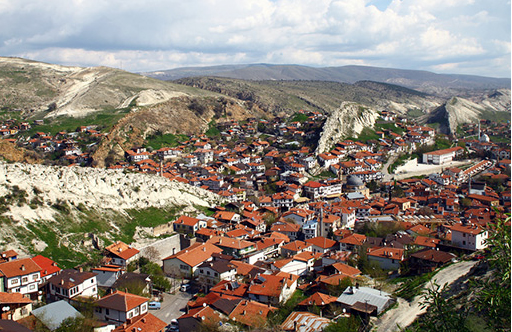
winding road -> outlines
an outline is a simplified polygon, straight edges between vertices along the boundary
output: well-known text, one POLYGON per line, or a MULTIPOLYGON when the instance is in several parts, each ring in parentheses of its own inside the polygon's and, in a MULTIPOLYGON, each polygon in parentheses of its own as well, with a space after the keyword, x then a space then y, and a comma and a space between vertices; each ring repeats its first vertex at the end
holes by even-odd
MULTIPOLYGON (((371 331, 378 332, 387 332, 402 331, 402 329, 410 325, 415 321, 417 317, 425 312, 426 308, 422 308, 421 302, 423 302, 422 293, 414 298, 410 303, 398 297, 398 306, 388 311, 378 319, 372 319, 372 324, 374 327, 371 331)), ((439 285, 442 286, 446 284, 450 285, 451 284, 461 277, 466 275, 477 262, 473 261, 463 261, 451 265, 441 270, 433 277, 432 282, 429 282, 425 285, 424 290, 433 286, 434 282, 439 285)))

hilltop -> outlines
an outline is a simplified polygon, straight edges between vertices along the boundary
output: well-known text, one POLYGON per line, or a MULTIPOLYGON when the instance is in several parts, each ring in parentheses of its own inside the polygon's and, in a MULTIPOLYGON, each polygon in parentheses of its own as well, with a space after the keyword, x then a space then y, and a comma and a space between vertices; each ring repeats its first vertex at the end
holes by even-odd
POLYGON ((367 80, 398 85, 428 93, 446 97, 450 95, 465 93, 472 91, 505 88, 510 88, 510 78, 496 78, 468 75, 438 74, 426 71, 349 65, 338 67, 326 67, 322 68, 294 65, 248 64, 246 65, 231 65, 203 67, 191 67, 143 73, 143 75, 164 80, 174 80, 185 77, 212 76, 248 80, 305 80, 328 81, 350 83, 367 80))

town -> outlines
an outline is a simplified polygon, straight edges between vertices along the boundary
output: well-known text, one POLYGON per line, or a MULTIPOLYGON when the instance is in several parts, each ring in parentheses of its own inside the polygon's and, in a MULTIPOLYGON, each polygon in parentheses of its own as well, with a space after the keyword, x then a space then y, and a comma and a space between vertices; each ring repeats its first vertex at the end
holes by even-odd
MULTIPOLYGON (((485 120, 460 126, 454 136, 441 135, 433 126, 422 125, 391 112, 382 111, 373 128, 366 128, 358 135, 340 140, 325 151, 317 151, 317 144, 326 116, 320 112, 299 110, 290 118, 227 120, 211 124, 205 134, 191 136, 156 133, 148 137, 145 144, 124 151, 124 160, 108 156, 105 167, 123 172, 139 172, 189 184, 219 194, 223 204, 184 214, 154 229, 165 238, 143 250, 119 241, 104 247, 102 263, 91 268, 60 269, 52 256, 21 257, 13 250, 2 251, 0 259, 0 295, 1 317, 20 324, 18 331, 41 329, 53 330, 77 320, 97 331, 235 331, 275 327, 285 331, 319 331, 336 324, 348 331, 368 330, 387 311, 396 306, 397 297, 411 299, 410 289, 392 282, 401 278, 427 275, 438 268, 461 261, 479 261, 496 219, 504 220, 511 211, 510 124, 485 120)), ((32 152, 47 164, 74 167, 95 167, 91 156, 107 133, 98 125, 79 126, 75 131, 38 132, 44 121, 25 122, 7 119, 0 126, 0 137, 32 152)))

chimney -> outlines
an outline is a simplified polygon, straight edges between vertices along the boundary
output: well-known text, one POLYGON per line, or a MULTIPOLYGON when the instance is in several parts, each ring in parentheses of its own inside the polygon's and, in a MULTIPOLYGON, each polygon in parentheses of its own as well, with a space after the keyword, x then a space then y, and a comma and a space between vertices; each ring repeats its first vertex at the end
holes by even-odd
POLYGON ((142 323, 146 323, 146 318, 143 318, 141 319, 142 323))
POLYGON ((24 264, 22 264, 20 269, 23 271, 27 270, 26 269, 24 264))

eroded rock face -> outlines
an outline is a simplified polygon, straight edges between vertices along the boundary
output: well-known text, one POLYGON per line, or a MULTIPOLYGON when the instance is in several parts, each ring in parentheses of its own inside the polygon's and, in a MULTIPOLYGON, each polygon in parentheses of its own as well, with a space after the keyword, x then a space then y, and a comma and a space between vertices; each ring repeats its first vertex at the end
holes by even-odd
POLYGON ((360 104, 345 102, 336 110, 330 114, 324 125, 316 152, 316 154, 322 153, 331 149, 334 144, 343 138, 349 136, 357 136, 366 127, 372 128, 380 115, 374 110, 360 104))
MULTIPOLYGON (((0 163, 0 196, 5 196, 15 185, 27 193, 27 202, 36 196, 42 201, 51 204, 59 201, 69 203, 76 206, 80 204, 93 208, 118 210, 129 209, 137 209, 151 207, 188 206, 196 205, 209 206, 220 202, 220 196, 205 190, 154 175, 127 173, 122 171, 114 170, 72 167, 56 167, 16 163, 12 164, 0 163)), ((23 214, 23 208, 18 207, 14 209, 10 209, 11 215, 14 219, 23 219, 12 214, 23 214)), ((27 205, 25 209, 32 210, 27 205)), ((35 213, 35 217, 42 217, 35 213)))

